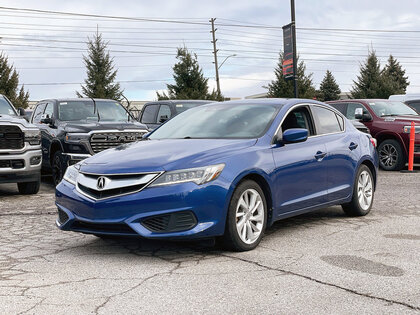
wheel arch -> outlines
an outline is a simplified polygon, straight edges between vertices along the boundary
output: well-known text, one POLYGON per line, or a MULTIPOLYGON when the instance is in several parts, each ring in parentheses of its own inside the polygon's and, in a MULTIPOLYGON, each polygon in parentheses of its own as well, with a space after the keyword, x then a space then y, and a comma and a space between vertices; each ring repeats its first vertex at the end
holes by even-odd
POLYGON ((401 146, 406 157, 408 152, 405 144, 402 138, 399 134, 395 133, 387 132, 383 132, 375 135, 376 141, 377 139, 378 147, 383 141, 388 140, 396 140, 401 146))
POLYGON ((363 159, 365 160, 362 160, 359 166, 360 167, 362 165, 366 165, 370 170, 372 174, 374 183, 374 190, 376 190, 377 184, 377 169, 376 169, 374 164, 371 160, 367 159, 363 159))

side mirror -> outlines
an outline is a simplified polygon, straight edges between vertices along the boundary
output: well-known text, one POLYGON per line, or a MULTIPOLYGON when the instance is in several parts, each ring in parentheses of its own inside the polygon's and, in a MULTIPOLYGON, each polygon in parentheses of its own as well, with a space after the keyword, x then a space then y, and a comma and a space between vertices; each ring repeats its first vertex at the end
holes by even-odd
POLYGON ((355 111, 355 119, 359 120, 363 119, 363 108, 356 108, 355 111))
POLYGON ((19 107, 18 109, 17 107, 17 109, 19 116, 25 116, 26 114, 26 112, 24 108, 19 107))
POLYGON ((166 115, 162 115, 161 117, 160 115, 159 122, 162 123, 163 123, 168 120, 168 116, 166 115))
POLYGON ((291 129, 284 130, 282 139, 284 144, 293 143, 297 143, 306 141, 309 133, 307 129, 299 128, 291 128, 291 129))
POLYGON ((42 117, 41 118, 40 122, 43 124, 51 125, 53 122, 52 118, 50 118, 48 114, 44 114, 40 116, 42 117))
POLYGON ((363 113, 362 117, 362 121, 364 122, 371 121, 372 119, 372 115, 371 117, 370 113, 366 112, 364 113, 363 113))

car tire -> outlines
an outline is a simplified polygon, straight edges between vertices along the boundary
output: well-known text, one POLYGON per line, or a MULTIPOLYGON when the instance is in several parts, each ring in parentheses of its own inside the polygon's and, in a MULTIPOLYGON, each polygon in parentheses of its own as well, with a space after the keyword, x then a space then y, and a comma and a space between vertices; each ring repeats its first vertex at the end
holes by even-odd
POLYGON ((392 139, 388 139, 380 143, 378 147, 379 163, 380 167, 385 170, 390 171, 398 171, 402 169, 405 165, 406 159, 404 154, 400 143, 396 140, 392 139))
POLYGON ((264 193, 261 188, 256 182, 249 180, 245 180, 238 185, 233 194, 229 205, 225 233, 223 237, 224 246, 235 251, 247 251, 256 248, 262 239, 266 227, 267 217, 267 205, 264 193))
POLYGON ((18 189, 20 194, 27 195, 33 194, 37 194, 39 190, 40 186, 40 179, 37 181, 33 182, 29 182, 17 183, 18 189))
POLYGON ((52 172, 53 182, 56 187, 61 181, 64 175, 65 169, 66 171, 66 167, 61 150, 55 152, 52 161, 52 172))
POLYGON ((343 204, 342 207, 345 213, 350 216, 363 216, 367 215, 370 211, 372 207, 374 198, 374 193, 375 189, 373 176, 371 170, 366 165, 362 164, 359 168, 355 179, 353 191, 352 199, 348 204, 343 204))

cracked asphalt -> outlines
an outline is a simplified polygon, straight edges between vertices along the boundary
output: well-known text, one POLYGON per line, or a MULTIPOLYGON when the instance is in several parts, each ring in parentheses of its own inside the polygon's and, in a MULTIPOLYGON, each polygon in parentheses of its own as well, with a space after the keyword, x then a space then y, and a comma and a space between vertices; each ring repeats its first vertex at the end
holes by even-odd
POLYGON ((381 172, 372 212, 364 218, 347 218, 339 207, 332 207, 278 222, 266 231, 266 235, 258 248, 250 252, 234 253, 203 243, 181 243, 128 239, 112 239, 102 240, 93 236, 59 231, 54 224, 56 213, 52 184, 44 180, 40 193, 33 196, 19 196, 14 185, 0 185, 0 314, 117 314, 151 313, 156 314, 229 313, 306 314, 310 313, 337 314, 420 314, 420 174, 402 174, 395 172, 381 172))

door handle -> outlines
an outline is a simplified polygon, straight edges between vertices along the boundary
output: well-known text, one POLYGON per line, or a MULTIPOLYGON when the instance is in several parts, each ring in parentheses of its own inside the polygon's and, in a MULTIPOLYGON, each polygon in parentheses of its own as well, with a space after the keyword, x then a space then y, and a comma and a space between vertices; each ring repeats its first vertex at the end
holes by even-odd
POLYGON ((353 142, 351 142, 349 146, 349 149, 352 150, 356 149, 358 146, 359 145, 353 142))
POLYGON ((321 161, 327 154, 328 153, 324 152, 318 151, 314 157, 319 161, 321 161))

